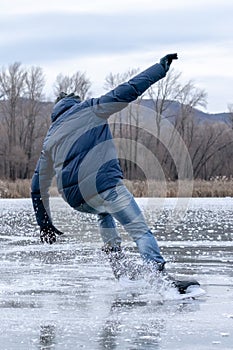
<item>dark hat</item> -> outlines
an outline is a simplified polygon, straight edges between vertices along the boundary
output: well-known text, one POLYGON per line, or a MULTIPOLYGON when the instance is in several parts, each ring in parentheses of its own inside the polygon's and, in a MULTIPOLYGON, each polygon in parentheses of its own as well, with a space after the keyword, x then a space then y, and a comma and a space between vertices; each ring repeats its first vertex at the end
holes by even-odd
POLYGON ((79 95, 75 95, 75 93, 72 93, 68 94, 64 92, 60 92, 58 96, 55 101, 55 104, 59 102, 61 99, 65 98, 72 97, 80 101, 81 101, 81 99, 79 95))

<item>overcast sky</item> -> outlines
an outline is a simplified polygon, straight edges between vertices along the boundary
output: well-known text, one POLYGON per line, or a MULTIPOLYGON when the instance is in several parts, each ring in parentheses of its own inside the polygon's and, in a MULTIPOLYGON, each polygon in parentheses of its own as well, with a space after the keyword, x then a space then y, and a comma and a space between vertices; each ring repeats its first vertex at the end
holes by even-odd
POLYGON ((207 112, 223 112, 228 110, 228 104, 233 104, 233 0, 227 0, 120 0, 114 1, 108 0, 11 0, 1 0, 0 23, 0 66, 8 67, 11 63, 18 61, 27 66, 39 66, 43 69, 46 79, 46 94, 53 99, 52 85, 59 73, 71 75, 77 71, 85 72, 93 84, 91 89, 93 96, 98 96, 104 92, 103 86, 106 75, 110 73, 122 73, 131 68, 144 69, 156 62, 163 56, 168 53, 178 52, 179 60, 174 62, 173 67, 182 73, 184 82, 191 79, 195 82, 197 87, 205 89, 208 94, 207 112))

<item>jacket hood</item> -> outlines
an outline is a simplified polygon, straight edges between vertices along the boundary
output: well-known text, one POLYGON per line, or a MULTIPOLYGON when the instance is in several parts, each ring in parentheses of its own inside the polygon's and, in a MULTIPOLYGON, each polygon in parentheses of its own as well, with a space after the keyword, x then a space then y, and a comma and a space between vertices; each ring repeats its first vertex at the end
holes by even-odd
POLYGON ((60 116, 65 112, 71 108, 76 104, 78 104, 81 102, 80 100, 73 97, 68 97, 61 99, 59 102, 54 105, 51 116, 51 121, 53 122, 60 116))

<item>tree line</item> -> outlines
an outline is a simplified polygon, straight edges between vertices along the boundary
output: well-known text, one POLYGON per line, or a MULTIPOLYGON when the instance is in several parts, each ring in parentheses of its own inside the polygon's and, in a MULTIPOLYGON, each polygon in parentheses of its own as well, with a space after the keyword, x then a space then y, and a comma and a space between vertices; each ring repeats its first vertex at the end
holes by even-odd
MULTIPOLYGON (((181 73, 171 69, 166 77, 153 86, 133 104, 112 116, 109 121, 116 143, 122 168, 126 179, 144 179, 148 177, 161 180, 161 176, 175 181, 180 176, 176 159, 181 161, 185 151, 191 163, 192 168, 187 171, 188 176, 207 180, 217 176, 231 177, 233 173, 233 105, 229 106, 228 120, 223 122, 219 121, 202 122, 194 117, 196 108, 207 106, 207 93, 203 90, 196 87, 193 81, 181 82, 181 73), (176 134, 181 141, 178 147, 176 134)), ((20 62, 15 62, 6 68, 2 67, 0 71, 0 178, 14 180, 31 178, 41 149, 43 140, 50 124, 50 115, 55 102, 46 100, 44 93, 46 80, 41 67, 24 67, 20 62)), ((85 73, 78 71, 70 76, 59 74, 54 81, 53 89, 55 97, 62 91, 69 93, 74 92, 84 99, 91 96, 91 82, 85 73)), ((110 74, 105 78, 104 89, 109 90, 128 79, 137 73, 138 69, 130 69, 122 74, 110 74)))

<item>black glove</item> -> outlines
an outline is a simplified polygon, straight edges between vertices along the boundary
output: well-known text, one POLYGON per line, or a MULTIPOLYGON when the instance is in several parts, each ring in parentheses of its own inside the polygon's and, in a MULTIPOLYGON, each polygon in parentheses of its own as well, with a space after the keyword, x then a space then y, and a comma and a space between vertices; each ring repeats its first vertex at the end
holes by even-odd
POLYGON ((47 243, 51 244, 55 242, 56 242, 56 235, 61 235, 64 233, 57 229, 52 225, 42 228, 40 228, 40 238, 42 243, 47 243))
POLYGON ((160 59, 160 63, 164 68, 166 73, 169 69, 173 59, 178 59, 177 53, 173 53, 175 54, 169 54, 160 59))

